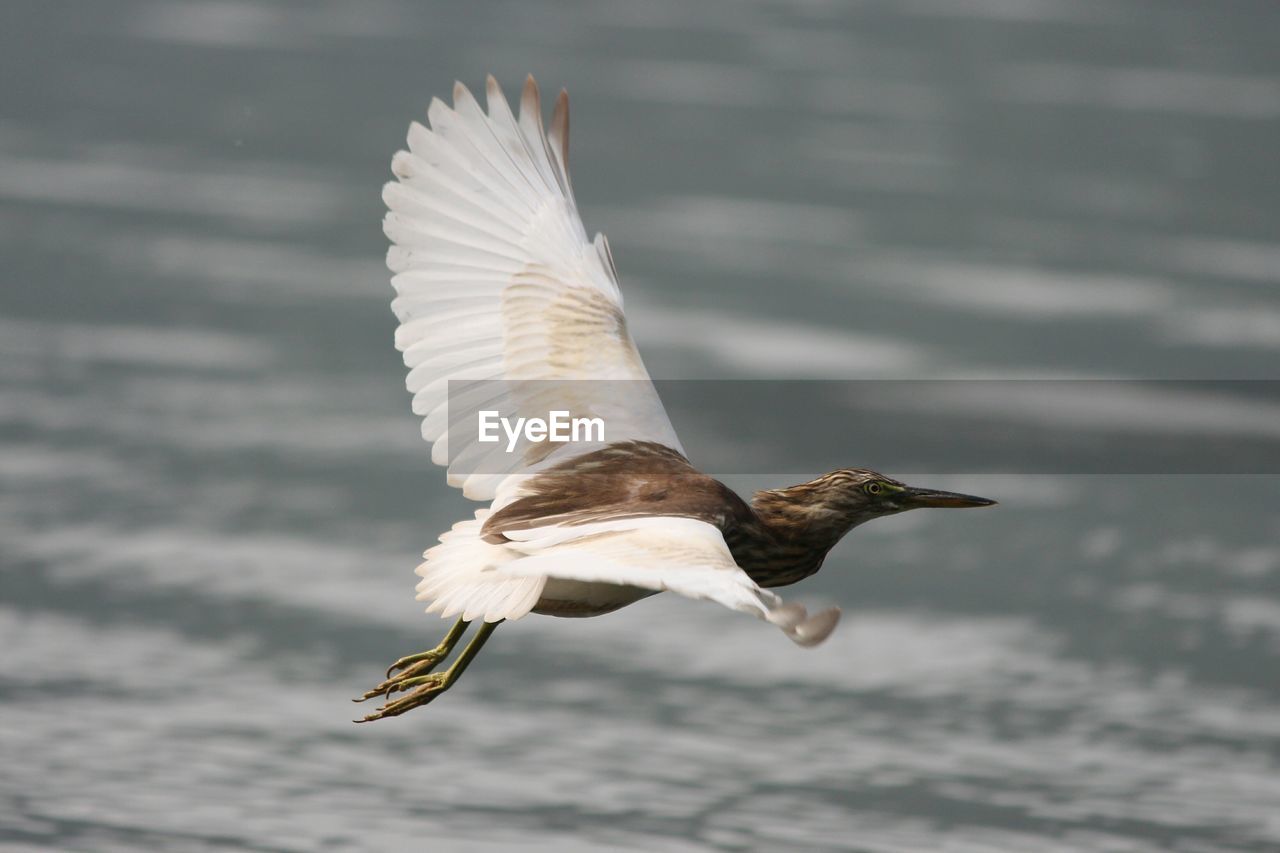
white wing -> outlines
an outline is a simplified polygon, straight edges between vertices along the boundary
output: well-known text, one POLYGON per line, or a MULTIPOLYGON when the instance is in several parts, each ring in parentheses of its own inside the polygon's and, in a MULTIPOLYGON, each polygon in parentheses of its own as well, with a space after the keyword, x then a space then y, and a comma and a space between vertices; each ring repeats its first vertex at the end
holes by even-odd
POLYGON ((506 547, 529 556, 493 566, 491 572, 510 578, 552 578, 626 586, 657 591, 668 590, 690 598, 710 600, 734 610, 749 613, 778 626, 796 643, 808 647, 824 641, 834 629, 841 613, 834 607, 810 616, 800 604, 784 604, 779 596, 756 585, 735 562, 718 529, 695 519, 671 517, 650 517, 571 526, 547 527, 505 534, 513 540, 506 547))
POLYGON ((455 85, 453 109, 434 99, 427 113, 432 128, 411 124, 407 150, 395 154, 391 169, 399 181, 386 184, 382 195, 389 209, 383 228, 393 244, 386 258, 398 296, 391 305, 400 323, 394 338, 410 371, 406 382, 436 463, 449 466, 449 482, 474 499, 491 499, 506 475, 534 471, 591 448, 581 443, 540 445, 507 454, 504 443, 480 444, 475 429, 456 427, 449 447, 450 427, 480 408, 545 415, 551 408, 605 420, 607 442, 643 439, 682 450, 627 329, 614 265, 604 235, 588 240, 576 208, 567 171, 568 113, 566 92, 557 99, 550 133, 544 133, 538 89, 530 76, 523 91, 517 120, 493 77, 487 78, 487 115, 463 85, 455 85), (449 381, 455 381, 453 421, 449 412, 449 381))

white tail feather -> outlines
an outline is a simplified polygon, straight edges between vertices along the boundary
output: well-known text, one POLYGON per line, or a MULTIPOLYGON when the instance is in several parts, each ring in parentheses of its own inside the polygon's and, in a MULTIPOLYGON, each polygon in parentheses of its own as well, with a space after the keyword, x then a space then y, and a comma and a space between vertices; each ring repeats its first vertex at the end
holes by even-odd
POLYGON ((474 519, 460 522, 440 537, 440 543, 424 553, 425 560, 415 571, 422 579, 417 586, 417 599, 431 601, 427 611, 447 618, 459 615, 468 620, 482 619, 487 622, 519 619, 530 611, 540 598, 546 578, 511 577, 492 570, 523 555, 504 546, 487 543, 480 538, 480 530, 489 510, 479 510, 474 519))

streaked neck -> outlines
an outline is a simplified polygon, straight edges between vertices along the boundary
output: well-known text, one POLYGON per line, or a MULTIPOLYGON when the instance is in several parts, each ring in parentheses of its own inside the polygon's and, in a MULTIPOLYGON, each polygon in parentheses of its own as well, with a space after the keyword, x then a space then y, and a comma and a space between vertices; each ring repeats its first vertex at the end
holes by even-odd
POLYGON ((847 517, 828 510, 819 504, 804 503, 802 495, 792 494, 795 488, 757 492, 751 504, 755 520, 729 539, 729 545, 735 559, 755 582, 764 587, 775 587, 794 583, 814 573, 820 568, 827 553, 851 527, 847 517))

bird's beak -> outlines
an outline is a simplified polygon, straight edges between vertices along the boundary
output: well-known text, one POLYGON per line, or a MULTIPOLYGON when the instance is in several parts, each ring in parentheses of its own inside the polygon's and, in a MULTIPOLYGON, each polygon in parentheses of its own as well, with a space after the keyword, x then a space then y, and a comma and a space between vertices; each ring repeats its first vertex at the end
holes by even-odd
POLYGON ((902 502, 910 508, 957 508, 980 507, 995 505, 998 501, 970 495, 924 488, 908 487, 902 497, 902 502))

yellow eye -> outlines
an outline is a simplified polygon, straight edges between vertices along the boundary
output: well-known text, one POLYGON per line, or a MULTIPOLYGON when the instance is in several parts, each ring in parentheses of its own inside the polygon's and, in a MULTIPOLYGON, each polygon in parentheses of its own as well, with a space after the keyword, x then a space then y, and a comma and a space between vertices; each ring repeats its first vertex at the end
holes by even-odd
POLYGON ((882 493, 883 487, 881 483, 877 482, 870 482, 864 486, 864 490, 871 495, 878 495, 882 493))

